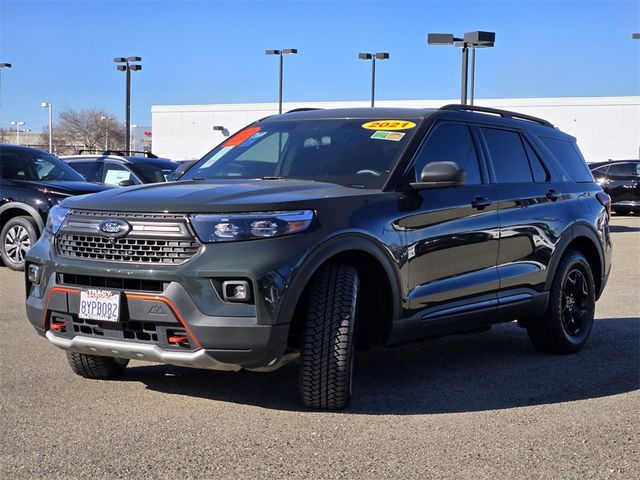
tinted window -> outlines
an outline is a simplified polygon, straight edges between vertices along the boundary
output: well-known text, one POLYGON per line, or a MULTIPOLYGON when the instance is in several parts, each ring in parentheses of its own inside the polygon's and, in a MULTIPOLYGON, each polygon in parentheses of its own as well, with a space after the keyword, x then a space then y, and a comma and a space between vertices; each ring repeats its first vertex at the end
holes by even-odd
POLYGON ((539 137, 556 158, 565 168, 573 180, 577 182, 593 182, 593 177, 584 160, 573 142, 553 138, 539 137))
POLYGON ((54 156, 42 151, 27 149, 1 147, 0 150, 0 168, 3 178, 15 180, 38 181, 86 181, 81 175, 61 160, 54 156))
POLYGON ((489 128, 482 129, 487 144, 493 165, 496 177, 497 183, 525 183, 532 182, 533 178, 528 160, 520 134, 516 132, 489 128))
POLYGON ((635 169, 635 165, 631 163, 623 163, 619 164, 614 164, 610 165, 609 169, 608 174, 612 176, 633 176, 635 169))
POLYGON ((91 161, 85 162, 74 162, 68 163, 71 167, 82 175, 87 181, 92 182, 98 182, 99 170, 101 166, 101 162, 91 161))
POLYGON ((610 166, 603 166, 592 170, 592 172, 600 174, 606 174, 609 167, 610 166))
POLYGON ((468 127, 463 125, 447 124, 438 126, 418 152, 415 164, 415 171, 416 179, 419 179, 424 166, 429 163, 443 161, 456 162, 465 173, 465 184, 472 185, 482 183, 476 150, 468 127))
POLYGON ((526 150, 534 180, 536 182, 545 182, 549 181, 550 177, 549 173, 538 155, 533 149, 527 140, 523 140, 524 145, 526 150))

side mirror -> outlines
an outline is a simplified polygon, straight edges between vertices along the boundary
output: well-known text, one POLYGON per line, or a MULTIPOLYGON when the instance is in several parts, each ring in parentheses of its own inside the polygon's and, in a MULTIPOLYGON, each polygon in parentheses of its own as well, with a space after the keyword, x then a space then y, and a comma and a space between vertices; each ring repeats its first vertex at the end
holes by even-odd
POLYGON ((462 186, 465 182, 465 173, 456 162, 442 161, 444 162, 436 162, 428 163, 423 169, 420 176, 420 181, 410 183, 411 188, 415 190, 462 186))
POLYGON ((134 185, 134 182, 131 180, 124 180, 118 183, 120 187, 125 187, 134 185))

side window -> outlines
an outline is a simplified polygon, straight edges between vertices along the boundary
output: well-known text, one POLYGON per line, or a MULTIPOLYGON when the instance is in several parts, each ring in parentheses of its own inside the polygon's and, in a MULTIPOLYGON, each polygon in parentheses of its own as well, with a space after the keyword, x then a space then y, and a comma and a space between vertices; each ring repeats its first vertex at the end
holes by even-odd
POLYGON ((415 161, 415 171, 416 179, 419 179, 421 172, 425 165, 432 162, 445 161, 450 161, 458 163, 460 167, 465 173, 465 185, 472 185, 481 184, 482 182, 475 146, 468 127, 464 125, 450 124, 442 124, 437 127, 418 152, 415 161))
POLYGON ((87 181, 92 182, 97 182, 98 180, 99 170, 102 162, 91 161, 82 162, 70 162, 69 165, 75 170, 81 174, 87 181))
POLYGON ((481 128, 490 154, 496 177, 497 183, 529 183, 533 181, 533 175, 521 137, 519 133, 512 131, 489 128, 481 128))
POLYGON ((607 174, 607 171, 609 167, 607 164, 607 166, 603 166, 595 169, 594 168, 593 173, 597 173, 603 175, 607 174))
POLYGON ((593 182, 593 177, 582 156, 574 143, 569 141, 546 137, 539 137, 542 141, 556 158, 558 162, 563 165, 573 180, 577 182, 593 182))
POLYGON ((550 178, 549 172, 538 155, 534 150, 526 139, 523 139, 523 141, 533 176, 535 182, 548 182, 550 178))
POLYGON ((619 177, 625 177, 634 175, 634 165, 630 163, 624 163, 620 164, 614 164, 610 165, 609 170, 609 175, 619 177))
POLYGON ((110 162, 106 162, 103 173, 103 179, 102 183, 107 184, 105 185, 119 186, 121 182, 126 181, 132 181, 134 185, 141 183, 133 176, 132 172, 122 165, 110 162))

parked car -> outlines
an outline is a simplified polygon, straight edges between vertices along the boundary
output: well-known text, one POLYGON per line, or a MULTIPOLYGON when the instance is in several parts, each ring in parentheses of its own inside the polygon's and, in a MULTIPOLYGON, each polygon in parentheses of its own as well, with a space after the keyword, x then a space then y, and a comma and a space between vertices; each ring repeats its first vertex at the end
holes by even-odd
POLYGON ((596 181, 601 185, 605 192, 611 196, 612 200, 612 208, 615 213, 622 215, 626 215, 632 212, 640 213, 640 160, 621 160, 616 161, 593 163, 589 165, 596 181))
POLYGON ((136 155, 126 155, 121 152, 106 151, 101 153, 91 153, 83 152, 79 155, 61 156, 60 158, 76 170, 88 181, 113 186, 128 186, 169 181, 175 180, 174 173, 179 164, 168 159, 161 158, 142 152, 129 152, 136 155))
POLYGON ((517 320, 537 349, 556 354, 576 353, 585 344, 593 326, 595 303, 607 283, 612 255, 608 226, 611 200, 595 182, 573 138, 538 118, 487 108, 451 105, 437 109, 374 108, 298 111, 269 117, 251 124, 210 151, 177 182, 140 187, 66 200, 52 211, 45 236, 28 254, 26 313, 37 332, 67 352, 72 371, 87 378, 108 378, 120 375, 130 358, 210 369, 270 371, 299 358, 301 400, 308 407, 326 409, 344 408, 351 395, 354 348, 392 345, 419 338, 487 330, 492 324, 517 320))
POLYGON ((38 149, 11 145, 0 144, 0 256, 5 266, 15 270, 22 270, 24 266, 24 259, 28 251, 43 231, 50 208, 69 196, 96 192, 108 189, 107 187, 87 183, 83 177, 56 157, 38 149))

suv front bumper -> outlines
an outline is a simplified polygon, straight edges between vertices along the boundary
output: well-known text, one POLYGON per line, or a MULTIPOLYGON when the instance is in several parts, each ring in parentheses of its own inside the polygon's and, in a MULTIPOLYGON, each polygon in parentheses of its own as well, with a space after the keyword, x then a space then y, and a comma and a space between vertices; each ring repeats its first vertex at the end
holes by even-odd
POLYGON ((51 274, 41 295, 29 295, 26 304, 28 318, 36 330, 56 346, 68 351, 96 355, 143 360, 185 366, 223 370, 238 370, 242 368, 260 370, 276 368, 292 356, 284 356, 289 324, 278 324, 270 325, 258 324, 256 317, 230 317, 206 315, 199 311, 188 293, 180 283, 172 282, 160 293, 149 293, 121 291, 121 318, 119 322, 100 322, 84 320, 78 317, 80 288, 56 284, 55 274, 51 274), (180 344, 171 344, 168 338, 174 335, 186 335, 189 341, 180 344), (57 329, 51 328, 53 322, 57 329))

